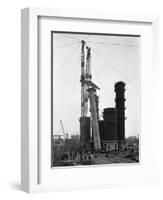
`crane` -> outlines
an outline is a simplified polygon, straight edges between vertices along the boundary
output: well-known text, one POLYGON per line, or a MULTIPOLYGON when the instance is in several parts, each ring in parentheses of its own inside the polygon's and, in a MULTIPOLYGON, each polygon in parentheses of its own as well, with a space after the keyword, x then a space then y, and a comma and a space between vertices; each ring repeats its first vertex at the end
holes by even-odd
POLYGON ((81 117, 87 117, 88 111, 88 99, 90 103, 91 121, 93 133, 94 143, 95 150, 97 150, 101 149, 101 144, 99 131, 98 116, 97 112, 96 93, 96 89, 100 89, 97 85, 92 82, 91 65, 91 48, 87 47, 86 66, 85 65, 85 52, 84 54, 85 41, 81 41, 82 45, 81 50, 81 90, 81 117))
POLYGON ((91 120, 93 133, 94 143, 95 150, 100 150, 101 148, 101 144, 99 130, 98 115, 96 99, 96 90, 99 89, 100 89, 97 85, 93 83, 91 79, 92 79, 91 68, 91 48, 87 47, 87 55, 86 66, 85 83, 87 86, 87 91, 88 97, 90 104, 91 120))
POLYGON ((82 46, 81 44, 81 80, 80 78, 81 84, 81 117, 86 117, 87 115, 87 102, 86 91, 87 93, 86 89, 87 90, 85 82, 84 84, 85 76, 85 49, 84 51, 85 47, 85 42, 83 39, 81 42, 82 46))
POLYGON ((66 136, 63 123, 61 119, 60 122, 63 135, 63 138, 65 141, 66 137, 66 136))
POLYGON ((81 49, 81 80, 80 78, 81 84, 81 117, 87 117, 88 113, 88 92, 89 84, 93 83, 91 81, 92 76, 91 73, 91 48, 87 47, 86 46, 87 51, 86 62, 85 64, 85 46, 86 44, 84 40, 82 40, 81 43, 82 44, 81 49))

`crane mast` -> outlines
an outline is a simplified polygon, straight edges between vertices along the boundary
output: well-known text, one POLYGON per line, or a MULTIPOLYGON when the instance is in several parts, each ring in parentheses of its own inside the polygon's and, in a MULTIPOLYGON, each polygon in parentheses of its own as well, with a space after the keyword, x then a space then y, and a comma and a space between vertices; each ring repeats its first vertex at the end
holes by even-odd
POLYGON ((86 95, 86 86, 84 82, 85 78, 85 50, 84 52, 85 46, 85 41, 82 40, 81 43, 82 44, 81 49, 81 80, 80 78, 81 84, 81 117, 85 117, 87 114, 86 95))
POLYGON ((63 135, 63 138, 65 141, 66 137, 64 127, 62 120, 60 120, 61 127, 63 135))
POLYGON ((81 83, 81 117, 86 117, 88 114, 88 85, 87 86, 86 81, 91 81, 92 76, 91 73, 91 65, 90 61, 91 57, 91 50, 88 46, 87 49, 86 64, 85 63, 85 41, 82 40, 81 43, 82 43, 81 50, 81 81, 80 79, 81 83), (86 67, 84 66, 86 65, 86 67))
MULTIPOLYGON (((91 70, 91 48, 87 47, 86 66, 85 68, 85 52, 84 54, 85 41, 81 41, 82 45, 81 50, 81 116, 80 120, 81 126, 81 137, 87 133, 82 132, 86 129, 82 126, 82 121, 86 118, 88 117, 88 99, 90 103, 91 121, 92 128, 93 134, 94 144, 95 150, 97 150, 101 149, 101 144, 99 131, 98 118, 96 100, 96 89, 99 89, 98 86, 93 83, 91 79, 92 79, 91 70)), ((83 144, 83 141, 80 142, 83 144)))
POLYGON ((91 72, 91 61, 90 63, 91 57, 91 50, 88 46, 87 48, 87 52, 86 61, 86 67, 84 75, 84 104, 85 116, 89 115, 88 114, 88 89, 89 87, 87 83, 89 80, 90 82, 92 77, 91 72))
POLYGON ((91 48, 87 47, 87 52, 86 65, 86 70, 85 79, 89 81, 91 81, 92 76, 91 73, 91 48))

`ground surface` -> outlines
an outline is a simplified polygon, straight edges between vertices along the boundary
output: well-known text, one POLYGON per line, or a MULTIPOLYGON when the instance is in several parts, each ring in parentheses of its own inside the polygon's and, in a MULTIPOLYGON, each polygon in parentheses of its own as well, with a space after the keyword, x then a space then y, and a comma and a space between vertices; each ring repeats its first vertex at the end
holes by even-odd
POLYGON ((131 158, 126 157, 127 154, 128 156, 128 152, 119 152, 118 154, 110 153, 108 155, 105 153, 99 153, 92 157, 90 162, 89 156, 86 154, 82 155, 82 161, 80 154, 76 154, 78 155, 73 159, 64 159, 66 160, 59 162, 61 163, 56 163, 55 167, 56 166, 64 166, 81 165, 94 165, 107 164, 130 163, 138 163, 138 160, 133 159, 133 157, 131 158))
POLYGON ((115 155, 109 154, 107 158, 105 154, 99 154, 97 158, 96 160, 95 158, 95 164, 105 164, 120 163, 133 163, 136 161, 132 161, 134 160, 124 158, 120 155, 115 155))

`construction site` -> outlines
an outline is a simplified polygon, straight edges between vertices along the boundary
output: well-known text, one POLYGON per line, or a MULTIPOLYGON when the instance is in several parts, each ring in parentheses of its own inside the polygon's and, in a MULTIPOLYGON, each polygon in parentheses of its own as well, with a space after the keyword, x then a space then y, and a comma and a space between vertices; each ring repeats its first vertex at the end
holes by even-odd
POLYGON ((95 79, 92 79, 94 75, 92 72, 93 65, 92 64, 93 57, 91 53, 91 45, 84 40, 80 40, 80 77, 77 78, 80 83, 80 109, 81 113, 78 119, 76 119, 76 123, 79 123, 79 134, 68 134, 64 125, 64 122, 61 118, 59 121, 61 132, 60 134, 52 134, 52 167, 70 166, 95 165, 106 164, 139 163, 139 137, 134 136, 126 137, 126 131, 125 126, 127 118, 126 113, 126 109, 127 109, 125 104, 126 100, 125 94, 126 90, 127 81, 117 80, 112 87, 113 87, 114 93, 113 97, 115 105, 114 107, 105 107, 102 109, 102 113, 100 113, 100 98, 98 94, 103 89, 97 84, 95 79))

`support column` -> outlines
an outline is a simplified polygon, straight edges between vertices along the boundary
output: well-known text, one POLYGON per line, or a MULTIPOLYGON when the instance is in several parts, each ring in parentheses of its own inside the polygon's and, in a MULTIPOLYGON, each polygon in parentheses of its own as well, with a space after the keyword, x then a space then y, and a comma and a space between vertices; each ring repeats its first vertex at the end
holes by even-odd
POLYGON ((100 150, 101 148, 101 144, 99 130, 98 118, 97 113, 96 102, 95 98, 95 94, 96 90, 93 88, 89 88, 88 90, 90 102, 90 107, 92 119, 93 135, 94 140, 94 144, 95 150, 100 150))

